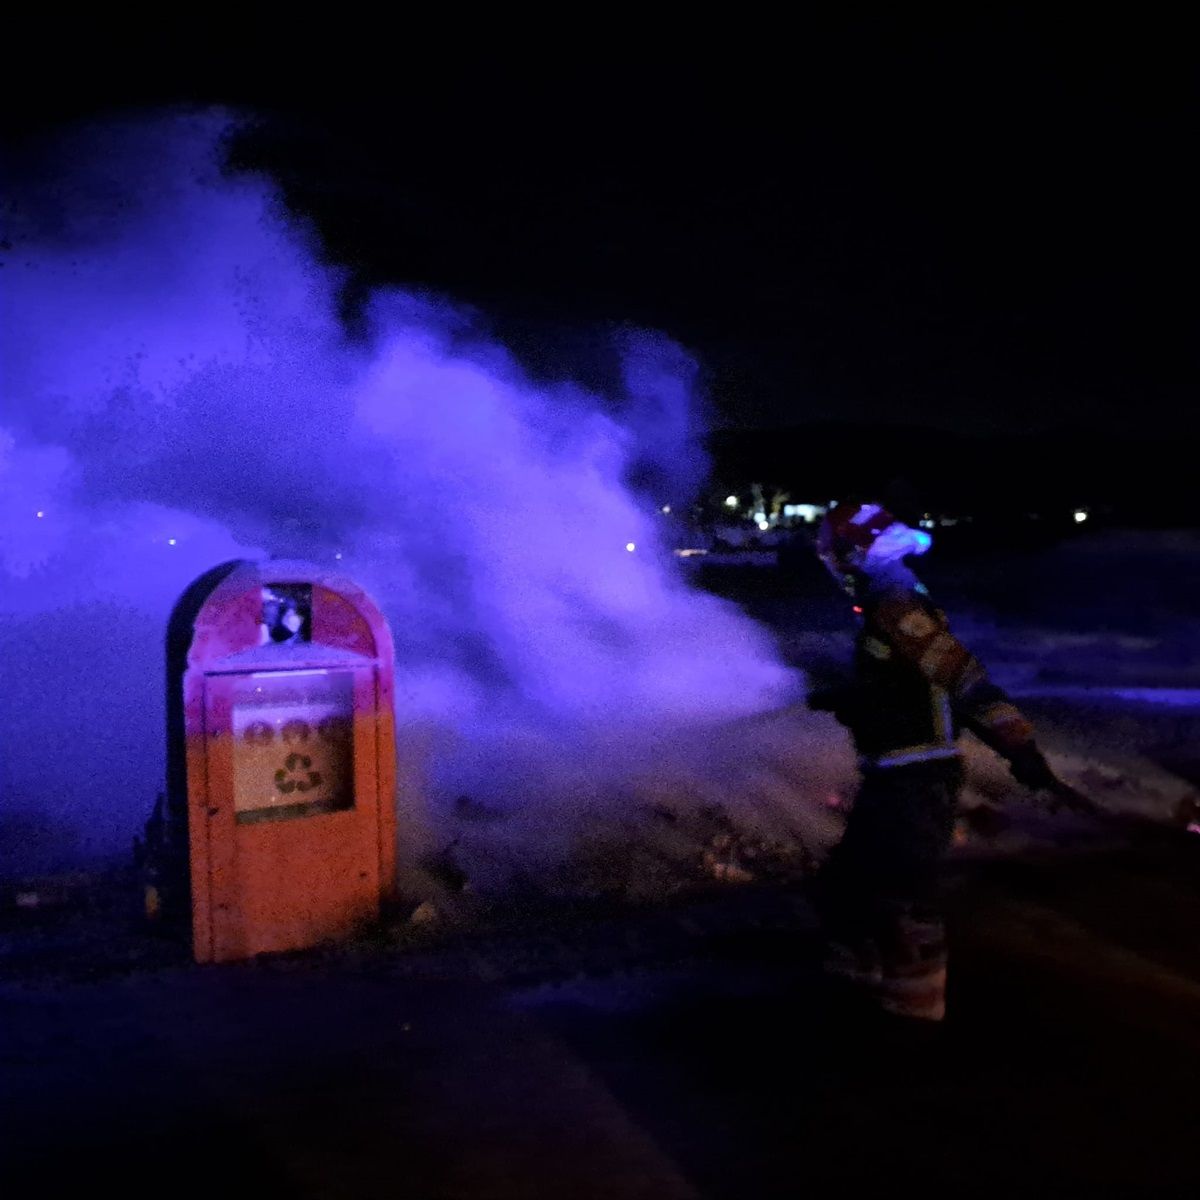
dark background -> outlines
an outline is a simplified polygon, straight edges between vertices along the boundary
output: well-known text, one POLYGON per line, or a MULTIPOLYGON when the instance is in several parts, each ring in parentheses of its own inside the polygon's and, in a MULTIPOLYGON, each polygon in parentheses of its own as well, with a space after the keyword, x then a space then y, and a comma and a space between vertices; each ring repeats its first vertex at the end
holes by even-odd
POLYGON ((431 289, 473 306, 537 373, 597 372, 592 332, 626 324, 656 326, 698 356, 711 408, 714 491, 758 481, 787 487, 797 500, 825 500, 849 487, 886 488, 920 506, 1014 508, 1086 503, 1157 523, 1193 524, 1196 362, 1194 344, 1196 87, 1183 26, 1092 16, 1072 23, 1020 17, 951 22, 892 17, 715 27, 623 22, 616 13, 549 16, 528 28, 481 29, 472 17, 432 33, 399 10, 376 26, 185 24, 179 31, 78 29, 70 61, 8 93, 4 131, 20 147, 78 118, 163 104, 228 104, 258 117, 234 149, 234 160, 278 177, 290 207, 315 223, 333 259, 350 267, 344 303, 351 320, 367 288, 384 281, 431 289))

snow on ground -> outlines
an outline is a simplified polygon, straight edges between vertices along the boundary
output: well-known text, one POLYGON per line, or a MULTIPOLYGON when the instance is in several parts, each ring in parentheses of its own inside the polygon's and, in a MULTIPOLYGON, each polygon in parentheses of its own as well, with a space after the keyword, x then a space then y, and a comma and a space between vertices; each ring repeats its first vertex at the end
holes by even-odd
POLYGON ((1108 809, 1168 820, 1200 789, 1200 564, 1200 535, 1193 531, 1134 531, 1106 530, 1029 553, 971 557, 937 564, 928 580, 951 614, 955 629, 1034 722, 1051 759, 1061 775, 1108 809))

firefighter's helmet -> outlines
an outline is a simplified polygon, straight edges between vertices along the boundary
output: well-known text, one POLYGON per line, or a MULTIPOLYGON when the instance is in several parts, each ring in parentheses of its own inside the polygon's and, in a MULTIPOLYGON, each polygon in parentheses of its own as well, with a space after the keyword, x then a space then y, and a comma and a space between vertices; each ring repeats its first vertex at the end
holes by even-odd
POLYGON ((834 575, 839 578, 850 572, 867 572, 873 566, 896 561, 910 555, 923 554, 931 546, 932 538, 922 530, 911 528, 878 503, 842 502, 831 508, 824 518, 818 532, 817 549, 822 560, 834 575))

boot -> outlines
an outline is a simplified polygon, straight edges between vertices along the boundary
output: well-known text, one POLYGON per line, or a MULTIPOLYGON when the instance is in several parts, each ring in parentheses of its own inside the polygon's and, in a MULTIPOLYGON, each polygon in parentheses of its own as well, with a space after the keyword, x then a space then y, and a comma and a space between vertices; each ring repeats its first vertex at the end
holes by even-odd
POLYGON ((883 948, 879 998, 882 1009, 894 1015, 911 1019, 937 1022, 944 1019, 947 955, 943 923, 939 917, 903 911, 894 915, 883 948))

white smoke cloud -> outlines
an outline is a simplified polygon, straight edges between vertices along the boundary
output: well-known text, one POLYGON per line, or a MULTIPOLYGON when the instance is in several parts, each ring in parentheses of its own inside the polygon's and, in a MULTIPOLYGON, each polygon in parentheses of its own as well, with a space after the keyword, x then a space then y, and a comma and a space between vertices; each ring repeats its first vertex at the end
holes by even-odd
POLYGON ((337 565, 376 595, 394 629, 401 719, 442 729, 429 773, 436 799, 466 789, 525 804, 554 789, 560 797, 586 776, 595 799, 641 769, 663 729, 720 722, 773 708, 792 696, 800 680, 779 664, 767 635, 729 604, 691 590, 677 576, 650 490, 695 485, 704 473, 694 364, 679 347, 655 333, 622 335, 623 386, 604 396, 568 380, 533 383, 512 355, 454 305, 385 289, 369 302, 365 333, 351 338, 336 316, 341 273, 323 262, 314 236, 286 215, 268 180, 224 171, 221 151, 234 122, 223 112, 152 115, 75 131, 19 179, 6 221, 3 408, 0 420, 0 638, 3 819, 26 840, 7 844, 0 866, 125 849, 163 778, 163 637, 168 613, 187 583, 218 562, 273 553, 337 565))

